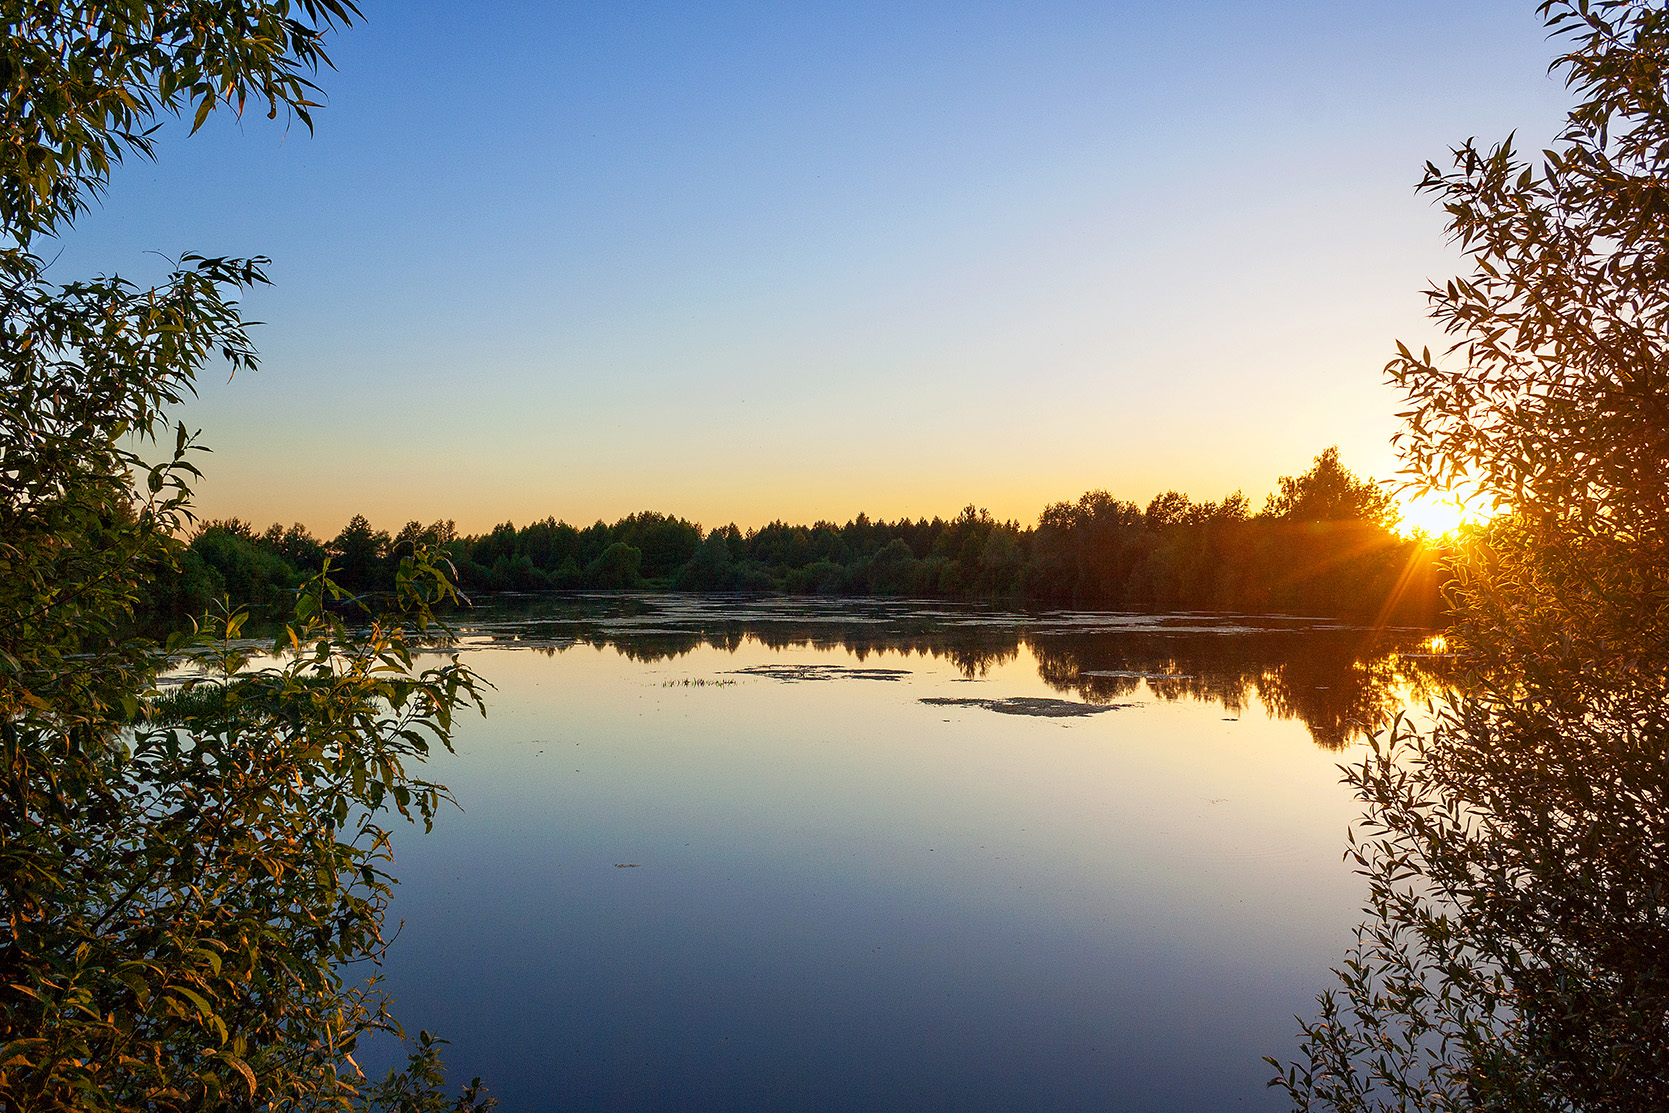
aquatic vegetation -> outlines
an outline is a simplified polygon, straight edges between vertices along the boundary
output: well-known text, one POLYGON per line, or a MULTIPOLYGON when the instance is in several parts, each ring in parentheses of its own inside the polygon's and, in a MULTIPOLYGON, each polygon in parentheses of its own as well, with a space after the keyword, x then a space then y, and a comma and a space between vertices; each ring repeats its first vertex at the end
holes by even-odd
POLYGON ((918 702, 934 706, 951 706, 976 707, 1002 714, 1054 718, 1083 717, 1113 711, 1130 704, 1090 704, 1043 697, 1023 697, 990 698, 924 697, 918 702))
POLYGON ((753 666, 737 670, 737 674, 766 677, 786 682, 849 679, 891 681, 899 681, 910 675, 908 670, 865 668, 825 664, 772 664, 753 666))

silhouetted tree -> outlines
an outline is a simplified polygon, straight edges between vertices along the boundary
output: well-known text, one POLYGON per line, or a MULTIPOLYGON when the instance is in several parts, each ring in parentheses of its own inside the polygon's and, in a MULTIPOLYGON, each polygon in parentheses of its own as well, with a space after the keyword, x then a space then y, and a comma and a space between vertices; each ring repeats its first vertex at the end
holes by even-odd
POLYGON ((355 515, 325 547, 332 561, 335 576, 342 585, 357 593, 375 590, 383 585, 392 541, 386 531, 375 531, 363 515, 355 515))
POLYGON ((1297 477, 1284 476, 1279 479, 1280 492, 1269 496, 1263 514, 1268 517, 1301 522, 1344 521, 1363 522, 1389 530, 1395 526, 1397 517, 1392 496, 1386 489, 1370 480, 1363 481, 1341 465, 1337 447, 1333 445, 1316 457, 1309 471, 1297 477))
POLYGON ((1456 550, 1452 636, 1469 666, 1462 689, 1438 707, 1433 729, 1400 728, 1380 740, 1350 778, 1369 809, 1352 854, 1368 883, 1370 916, 1303 1038, 1299 1059, 1278 1078, 1302 1110, 1656 1110, 1669 1107, 1669 695, 1669 228, 1663 194, 1669 175, 1669 11, 1662 2, 1547 0, 1538 7, 1552 33, 1570 48, 1554 64, 1581 97, 1554 146, 1526 160, 1509 140, 1489 148, 1461 144, 1448 171, 1429 165, 1421 188, 1440 197, 1471 272, 1427 291, 1433 315, 1456 341, 1438 357, 1401 346, 1388 371, 1409 402, 1400 448, 1416 482, 1432 493, 1468 488, 1501 513, 1456 550))

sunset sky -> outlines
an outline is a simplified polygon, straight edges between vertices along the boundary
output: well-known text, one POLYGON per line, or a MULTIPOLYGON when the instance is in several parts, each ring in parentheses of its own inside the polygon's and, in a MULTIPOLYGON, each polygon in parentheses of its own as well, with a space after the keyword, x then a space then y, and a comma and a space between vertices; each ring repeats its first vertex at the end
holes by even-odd
POLYGON ((211 444, 199 510, 334 532, 355 511, 392 530, 408 519, 454 518, 465 531, 553 515, 579 524, 651 508, 715 524, 951 514, 969 502, 1029 523, 1046 503, 1099 487, 1141 503, 1166 486, 1211 500, 1242 486, 1255 500, 1332 443, 1360 474, 1390 475, 1397 400, 1380 375, 1397 339, 1434 344, 1419 288, 1457 271, 1438 211, 1412 191, 1423 164, 1469 136, 1548 140, 1567 97, 1545 70, 1553 51, 1529 1, 1228 3, 466 4, 370 0, 366 21, 337 37, 316 134, 262 116, 164 130, 158 164, 130 163, 61 248, 56 278, 109 270, 150 280, 179 252, 270 255, 276 287, 247 298, 265 366, 228 384, 217 368, 182 418, 211 444))

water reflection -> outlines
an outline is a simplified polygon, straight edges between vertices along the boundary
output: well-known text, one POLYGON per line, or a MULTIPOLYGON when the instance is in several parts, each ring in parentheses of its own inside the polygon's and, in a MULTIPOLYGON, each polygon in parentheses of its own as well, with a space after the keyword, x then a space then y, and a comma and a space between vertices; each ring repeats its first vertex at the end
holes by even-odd
POLYGON ((432 771, 463 804, 428 836, 396 837, 400 938, 383 969, 403 1020, 445 1034, 458 1075, 485 1077, 510 1109, 846 1111, 1199 1111, 1278 1108, 1259 1057, 1284 1039, 1359 913, 1361 888, 1337 849, 1356 806, 1338 782, 1336 746, 1429 676, 1417 631, 1373 632, 1320 621, 1062 612, 1032 614, 935 604, 633 596, 507 600, 460 615, 452 642, 495 686, 487 719, 460 724, 457 755, 437 755, 432 771))
POLYGON ((1334 751, 1385 723, 1399 709, 1434 694, 1442 685, 1444 659, 1428 632, 1403 628, 1377 629, 1289 616, 1162 615, 1095 612, 1022 612, 931 602, 624 594, 592 594, 571 596, 502 597, 457 618, 457 649, 519 647, 553 655, 577 646, 611 649, 640 664, 676 660, 706 646, 734 654, 748 641, 778 651, 801 648, 849 653, 858 661, 919 656, 948 662, 970 680, 981 679, 1029 649, 1047 686, 1092 705, 1108 705, 1137 696, 1215 704, 1230 718, 1241 716, 1254 697, 1273 717, 1302 722, 1317 745, 1334 751))

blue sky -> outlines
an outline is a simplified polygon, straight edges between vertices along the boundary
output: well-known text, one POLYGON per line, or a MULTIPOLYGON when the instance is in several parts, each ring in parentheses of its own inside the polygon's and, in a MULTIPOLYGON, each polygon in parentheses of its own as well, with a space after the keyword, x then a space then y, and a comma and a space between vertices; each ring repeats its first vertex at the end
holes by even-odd
POLYGON ((1395 339, 1432 343, 1419 288, 1457 270, 1436 210, 1411 190, 1423 165, 1469 135, 1547 140, 1565 103, 1532 2, 1029 4, 372 3, 365 22, 338 36, 315 134, 259 116, 164 131, 157 164, 131 163, 64 244, 56 273, 157 274, 159 253, 268 254, 276 286, 246 299, 266 363, 230 384, 213 372, 184 418, 211 446, 201 510, 334 532, 356 510, 385 526, 444 516, 471 530, 553 514, 579 523, 653 508, 716 524, 954 512, 968 502, 1028 521, 1047 503, 1099 486, 1140 502, 1170 485, 1209 499, 1241 486, 1256 498, 1333 442, 1358 472, 1389 475, 1396 399, 1380 378, 1395 339))

